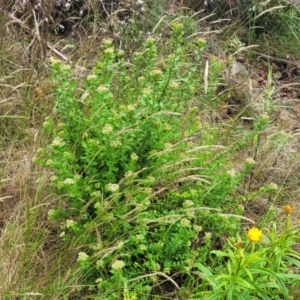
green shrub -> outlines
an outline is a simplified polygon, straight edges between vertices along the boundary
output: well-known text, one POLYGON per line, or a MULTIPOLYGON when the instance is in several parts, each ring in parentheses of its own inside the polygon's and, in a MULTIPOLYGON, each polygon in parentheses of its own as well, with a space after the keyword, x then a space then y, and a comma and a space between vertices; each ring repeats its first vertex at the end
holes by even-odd
POLYGON ((105 40, 96 66, 83 84, 76 82, 72 75, 72 67, 53 61, 53 79, 55 84, 57 101, 54 115, 46 120, 44 126, 53 142, 39 151, 37 160, 52 170, 51 184, 61 196, 58 204, 49 211, 49 217, 59 222, 61 231, 60 236, 67 242, 77 244, 78 262, 83 275, 83 285, 87 286, 102 299, 119 299, 139 295, 138 299, 147 299, 162 279, 168 279, 176 287, 176 282, 170 278, 176 274, 176 278, 184 279, 196 261, 207 262, 211 248, 219 248, 225 232, 233 236, 239 231, 239 219, 221 215, 221 208, 230 213, 236 213, 237 204, 231 195, 243 176, 243 172, 236 174, 227 172, 227 148, 218 145, 219 131, 199 119, 199 108, 209 104, 207 95, 213 96, 220 80, 220 65, 212 69, 211 84, 206 94, 199 74, 203 74, 203 66, 200 61, 195 65, 186 55, 190 50, 200 55, 206 41, 183 44, 183 24, 173 22, 171 42, 174 51, 162 60, 157 54, 156 39, 148 37, 139 52, 135 52, 130 61, 125 60, 123 52, 114 47, 111 40, 105 40))

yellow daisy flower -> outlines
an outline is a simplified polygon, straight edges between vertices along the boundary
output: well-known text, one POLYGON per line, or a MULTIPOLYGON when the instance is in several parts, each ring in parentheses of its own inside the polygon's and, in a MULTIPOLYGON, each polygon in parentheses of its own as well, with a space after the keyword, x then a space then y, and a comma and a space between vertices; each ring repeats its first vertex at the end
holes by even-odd
POLYGON ((249 229, 247 235, 248 239, 252 241, 253 242, 259 242, 261 240, 262 236, 262 230, 261 230, 256 227, 251 227, 253 228, 249 229))

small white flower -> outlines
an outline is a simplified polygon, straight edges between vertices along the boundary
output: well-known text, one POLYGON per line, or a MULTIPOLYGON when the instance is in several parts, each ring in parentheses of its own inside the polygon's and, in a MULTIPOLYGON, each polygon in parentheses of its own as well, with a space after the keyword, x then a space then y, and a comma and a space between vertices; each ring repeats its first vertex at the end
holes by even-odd
POLYGON ((136 240, 140 240, 139 241, 144 239, 144 236, 142 234, 138 234, 137 236, 136 234, 136 240))
POLYGON ((147 176, 147 181, 152 182, 152 183, 155 182, 155 177, 153 176, 147 176))
POLYGON ((193 230, 197 232, 201 232, 202 230, 202 226, 197 225, 193 225, 193 230))
POLYGON ((79 252, 78 255, 77 261, 80 262, 84 262, 88 260, 89 256, 89 255, 84 252, 79 252))
POLYGON ((269 120, 269 115, 267 113, 263 113, 263 114, 259 116, 264 120, 269 120))
POLYGON ((116 246, 119 248, 122 248, 124 246, 125 242, 123 241, 118 241, 116 246))
POLYGON ((76 179, 74 180, 80 180, 82 177, 83 176, 79 174, 75 174, 74 178, 76 179))
POLYGON ((179 83, 175 81, 171 81, 169 84, 169 85, 170 88, 174 88, 175 89, 179 87, 179 83))
POLYGON ((149 195, 153 194, 152 193, 152 188, 150 188, 146 187, 148 188, 144 188, 144 192, 149 195))
POLYGON ((150 88, 143 88, 142 93, 145 95, 150 95, 152 91, 150 88))
POLYGON ((102 209, 102 205, 98 202, 97 201, 94 205, 94 208, 97 210, 101 210, 102 209))
POLYGON ((161 70, 158 68, 153 68, 151 72, 151 75, 154 76, 161 76, 163 74, 162 70, 161 70))
POLYGON ((194 202, 191 200, 186 200, 185 202, 184 200, 184 205, 188 207, 190 207, 194 205, 194 202))
POLYGON ((130 156, 131 160, 133 161, 137 161, 139 157, 138 156, 136 153, 132 153, 130 156))
POLYGON ((113 270, 118 270, 122 269, 125 265, 125 264, 124 262, 120 260, 116 260, 112 265, 113 266, 111 266, 113 270))
POLYGON ((59 137, 57 137, 52 141, 51 145, 54 146, 60 146, 63 141, 63 139, 59 137))
POLYGON ((59 236, 61 238, 63 238, 65 236, 65 232, 64 231, 60 233, 59 236))
POLYGON ((156 263, 153 265, 153 270, 155 271, 159 271, 161 268, 160 264, 156 263))
POLYGON ((138 247, 143 251, 146 251, 147 249, 146 245, 142 244, 138 247))
POLYGON ((103 135, 104 134, 108 134, 112 132, 113 131, 113 127, 109 124, 105 124, 105 125, 102 130, 103 135))
POLYGON ((193 210, 189 210, 187 211, 186 212, 186 216, 188 216, 190 218, 194 218, 195 216, 195 211, 193 210))
POLYGON ((54 175, 50 177, 51 182, 53 182, 57 180, 58 178, 58 176, 54 175))
POLYGON ((167 123, 163 123, 163 126, 164 130, 169 131, 173 128, 172 127, 171 125, 167 123))
POLYGON ((190 225, 190 221, 188 219, 184 218, 183 217, 180 221, 181 226, 184 227, 189 227, 190 225))
POLYGON ((140 52, 134 52, 133 56, 134 55, 136 57, 141 57, 142 55, 142 53, 140 52))
POLYGON ((94 197, 100 197, 101 196, 101 192, 99 191, 95 191, 91 193, 91 196, 94 197))
POLYGON ((110 48, 105 49, 104 53, 109 54, 113 54, 114 52, 114 48, 112 47, 108 47, 110 48))
POLYGON ((212 233, 208 232, 205 233, 205 238, 207 239, 211 239, 212 235, 212 233))
POLYGON ((43 128, 47 128, 50 124, 51 123, 47 120, 43 122, 43 128))
POLYGON ((76 225, 76 222, 73 220, 68 219, 67 221, 66 219, 66 228, 69 228, 67 229, 72 228, 76 225))
POLYGON ((105 38, 105 40, 104 38, 102 42, 105 46, 110 47, 112 45, 113 41, 113 40, 109 38, 105 38))
POLYGON ((114 148, 121 146, 122 146, 122 145, 121 141, 117 140, 113 140, 110 142, 110 146, 114 148))
POLYGON ((133 175, 133 171, 129 170, 131 171, 127 171, 125 174, 125 177, 129 177, 133 175))
POLYGON ((117 192, 119 189, 119 185, 117 184, 111 184, 111 183, 107 185, 107 190, 113 192, 117 192))
POLYGON ((255 163, 254 159, 250 157, 248 158, 244 161, 248 164, 250 164, 254 165, 255 163))
POLYGON ((70 70, 71 68, 71 66, 64 63, 62 63, 61 66, 62 70, 70 70))
POLYGON ((277 191, 279 188, 277 184, 272 182, 269 184, 269 188, 274 191, 277 191))
POLYGON ((122 50, 118 50, 117 54, 120 56, 122 56, 126 53, 122 50))
POLYGON ((136 106, 132 104, 131 104, 127 105, 127 107, 128 111, 132 111, 136 110, 136 106))
POLYGON ((67 185, 71 185, 75 183, 74 179, 68 178, 64 180, 63 183, 63 184, 67 185))
POLYGON ((57 59, 52 56, 49 58, 49 62, 53 64, 57 64, 57 63, 61 64, 62 62, 61 61, 57 59))
POLYGON ((103 92, 107 92, 108 90, 108 89, 105 85, 101 85, 97 88, 97 92, 102 93, 103 92))
POLYGON ((232 170, 227 171, 227 174, 231 176, 231 177, 235 177, 236 175, 236 173, 234 169, 230 169, 232 170))
POLYGON ((243 212, 244 212, 245 208, 244 205, 240 204, 239 203, 238 208, 239 210, 243 212))
POLYGON ((104 265, 104 261, 102 260, 97 260, 96 263, 96 267, 99 268, 103 267, 104 265))
POLYGON ((101 278, 97 278, 95 281, 96 284, 101 284, 103 281, 103 279, 101 278))
POLYGON ((52 209, 51 208, 48 212, 48 216, 50 219, 54 217, 56 213, 56 210, 52 209))
POLYGON ((171 143, 164 143, 164 149, 169 149, 173 146, 172 145, 171 143))
POLYGON ((87 77, 87 81, 90 81, 95 79, 98 77, 94 74, 89 74, 87 77))
POLYGON ((48 166, 52 166, 50 165, 54 162, 52 161, 54 160, 50 159, 46 161, 46 165, 48 166))
POLYGON ((193 189, 191 189, 190 192, 190 194, 194 196, 198 194, 197 190, 193 189))
POLYGON ((151 46, 151 45, 155 45, 153 44, 157 41, 152 37, 148 37, 146 41, 147 44, 151 46))

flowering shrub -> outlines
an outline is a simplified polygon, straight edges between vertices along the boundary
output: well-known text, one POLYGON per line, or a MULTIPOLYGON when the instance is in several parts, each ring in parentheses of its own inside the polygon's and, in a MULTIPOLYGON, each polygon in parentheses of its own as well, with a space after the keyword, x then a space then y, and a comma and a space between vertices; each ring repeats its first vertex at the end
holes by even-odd
MULTIPOLYGON (((227 172, 226 165, 227 161, 226 148, 214 144, 218 141, 218 132, 208 125, 202 123, 199 117, 199 107, 203 106, 202 98, 195 100, 197 85, 201 86, 199 75, 202 71, 201 64, 195 66, 185 55, 188 45, 183 46, 183 26, 174 22, 172 40, 173 52, 166 57, 162 65, 159 61, 155 38, 148 38, 144 43, 141 51, 134 54, 130 62, 125 59, 122 51, 115 49, 111 40, 104 40, 98 63, 82 85, 73 78, 71 67, 53 61, 53 77, 56 88, 56 113, 45 121, 44 126, 53 141, 45 148, 39 151, 37 160, 53 171, 51 182, 63 199, 49 211, 49 218, 60 223, 60 237, 67 242, 76 241, 79 250, 77 262, 84 273, 85 283, 106 299, 121 299, 125 286, 140 294, 154 293, 151 287, 159 284, 161 277, 168 278, 174 274, 182 276, 190 272, 196 260, 206 261, 212 247, 220 243, 224 232, 235 235, 239 229, 239 219, 217 214, 223 206, 224 211, 238 214, 230 194, 243 178, 243 172, 227 172)), ((209 91, 211 96, 216 89, 219 78, 215 73, 209 91)), ((192 47, 199 54, 203 47, 199 51, 197 44, 192 47)))

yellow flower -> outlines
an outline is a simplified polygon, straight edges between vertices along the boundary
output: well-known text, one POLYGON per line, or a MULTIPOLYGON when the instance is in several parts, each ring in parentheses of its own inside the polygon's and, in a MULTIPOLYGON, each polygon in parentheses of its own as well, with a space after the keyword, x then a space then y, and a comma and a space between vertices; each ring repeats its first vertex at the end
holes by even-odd
POLYGON ((256 227, 251 227, 253 228, 249 229, 247 235, 248 239, 252 241, 253 242, 259 242, 261 240, 262 236, 262 230, 261 230, 256 227))
POLYGON ((290 205, 286 205, 284 208, 285 213, 287 214, 291 214, 292 212, 292 207, 290 205))

